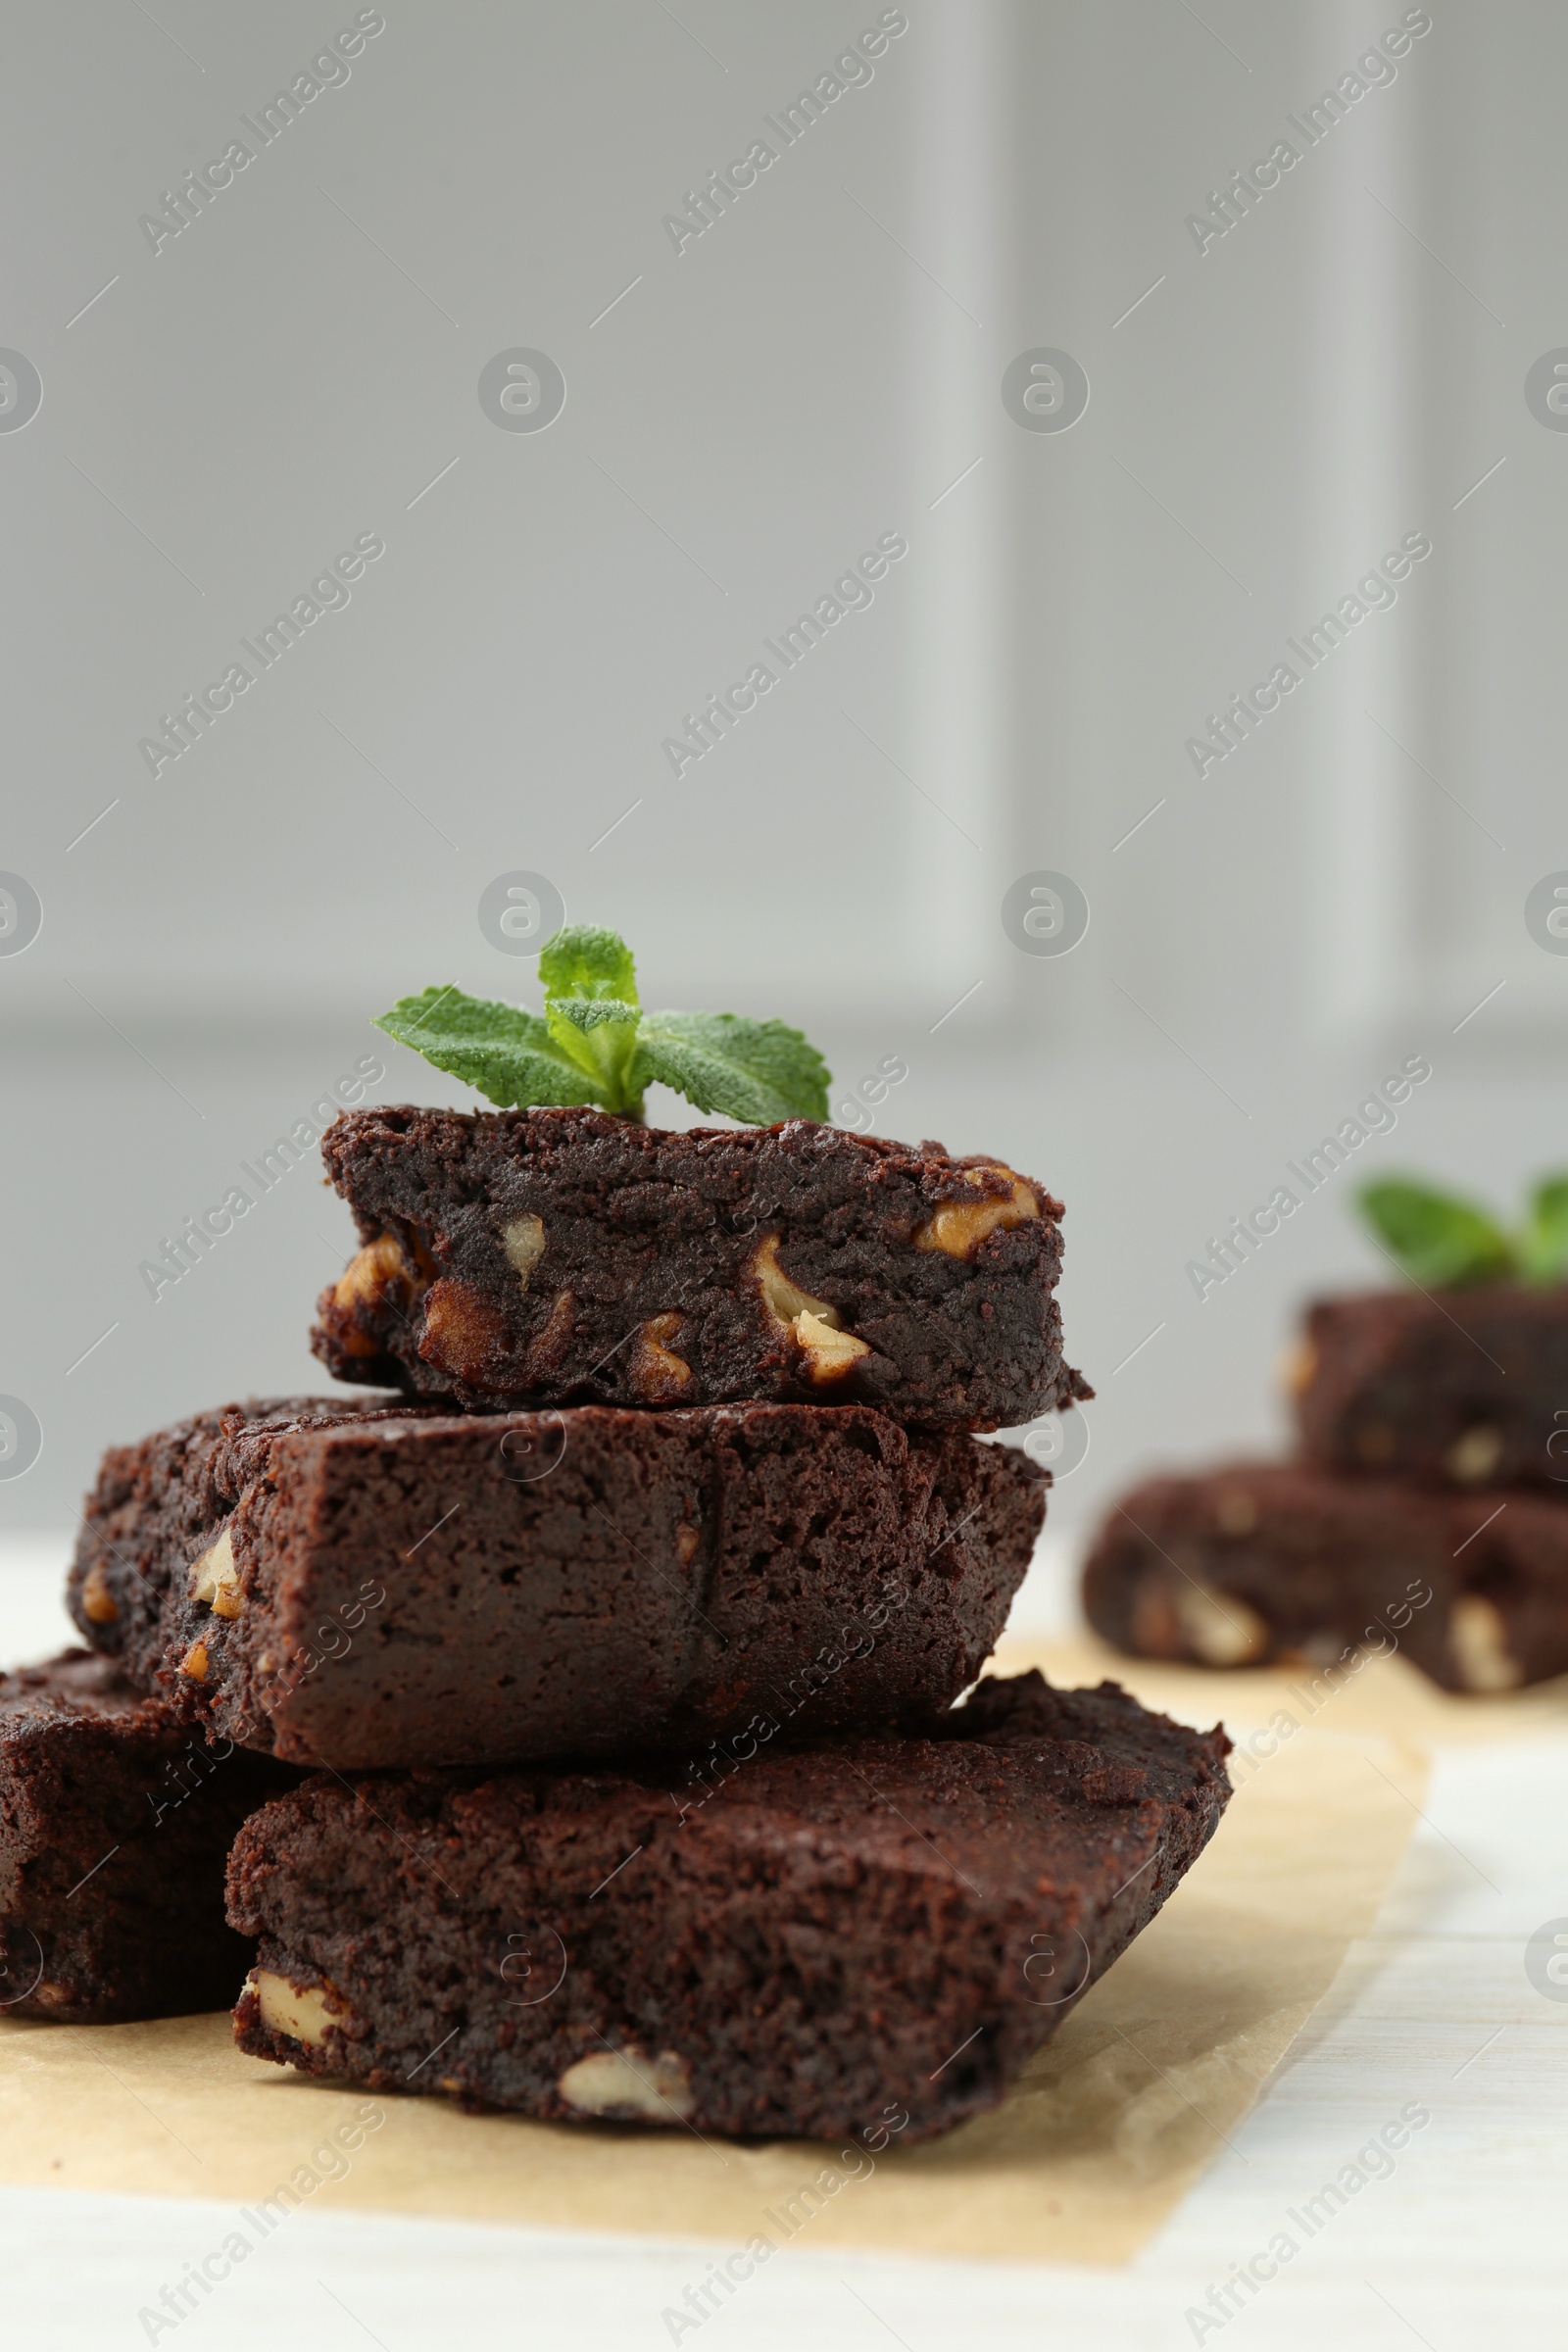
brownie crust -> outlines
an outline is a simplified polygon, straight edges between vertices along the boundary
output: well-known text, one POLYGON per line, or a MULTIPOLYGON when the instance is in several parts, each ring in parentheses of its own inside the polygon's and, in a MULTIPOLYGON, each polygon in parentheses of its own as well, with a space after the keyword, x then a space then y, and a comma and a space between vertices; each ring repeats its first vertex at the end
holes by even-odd
POLYGON ((1239 1461, 1199 1475, 1152 1478, 1126 1495, 1104 1523, 1083 1569, 1083 1605, 1094 1630, 1127 1653, 1218 1666, 1253 1665, 1284 1659, 1322 1667, 1363 1649, 1398 1649, 1437 1684, 1458 1692, 1494 1693, 1568 1672, 1568 1507, 1528 1488, 1469 1495, 1402 1480, 1338 1477, 1305 1465, 1239 1461))
POLYGON ((406 1107, 357 1109, 336 1119, 321 1140, 328 1175, 355 1214, 363 1248, 343 1278, 322 1296, 312 1347, 337 1378, 447 1396, 476 1408, 592 1402, 663 1408, 755 1400, 872 1404, 907 1426, 981 1431, 1017 1425, 1092 1392, 1062 1360, 1057 1302, 1062 1206, 1041 1186, 991 1160, 952 1158, 937 1143, 912 1148, 800 1119, 764 1129, 662 1131, 585 1108, 472 1113, 406 1107))
POLYGON ((313 2073, 559 2120, 676 2125, 740 2136, 829 2136, 865 2129, 902 2107, 901 2140, 923 2139, 998 2103, 1032 2053, 1159 1907, 1205 1843, 1228 1797, 1223 1732, 1199 1735, 1144 1710, 1113 1685, 1059 1693, 1035 1675, 985 1683, 931 1736, 836 1740, 808 1751, 760 1750, 698 1806, 681 1800, 678 1755, 600 1773, 416 1774, 344 1782, 318 1777, 253 1817, 236 1841, 229 1872, 230 1918, 259 1942, 258 1969, 234 2014, 240 2048, 313 2073))
POLYGON ((870 1408, 770 1405, 653 1412, 592 1406, 533 1414, 464 1416, 373 1398, 349 1409, 319 1398, 230 1406, 108 1454, 87 1503, 67 1600, 86 1639, 211 1732, 302 1764, 369 1767, 603 1756, 669 1740, 710 1747, 762 1717, 789 1738, 929 1719, 973 1680, 1001 1633, 1044 1516, 1048 1479, 1023 1452, 956 1435, 909 1434, 870 1408))
POLYGON ((1413 1290, 1351 1295, 1320 1301, 1310 1311, 1293 1382, 1298 1429, 1307 1457, 1325 1468, 1397 1476, 1461 1487, 1557 1485, 1568 1499, 1568 1286, 1490 1285, 1445 1291, 1441 1298, 1413 1290))
POLYGON ((285 1768, 222 1743, 211 1747, 163 1702, 136 1694, 114 1661, 74 1648, 47 1663, 0 1676, 0 2015, 80 2024, 140 2019, 227 2007, 254 1955, 254 1943, 227 1926, 222 1903, 227 1851, 244 1817, 298 1778, 285 1768))

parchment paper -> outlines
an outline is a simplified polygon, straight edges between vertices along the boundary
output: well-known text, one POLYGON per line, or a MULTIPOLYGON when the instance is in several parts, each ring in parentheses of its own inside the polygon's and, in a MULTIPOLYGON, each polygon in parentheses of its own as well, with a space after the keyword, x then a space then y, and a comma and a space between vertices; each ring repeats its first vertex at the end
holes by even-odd
MULTIPOLYGON (((298 2204, 710 2240, 725 2252, 760 2235, 772 2245, 865 2245, 921 2253, 1105 2263, 1127 2260, 1227 2141, 1335 1977, 1349 1941, 1366 1933, 1414 1823, 1426 1777, 1419 1755, 1398 1741, 1303 1729, 1249 1773, 1204 1855, 1161 1914, 1068 2019, 1002 2109, 923 2146, 841 2155, 836 2144, 710 2142, 685 2130, 582 2129, 455 2113, 443 2100, 380 2096, 319 2084, 233 2051, 226 2016, 97 2029, 0 2023, 0 2177, 8 2182, 243 2201, 254 2240, 284 2226, 298 2204)), ((1200 1677, 1205 1722, 1219 1714, 1218 1677, 1200 1677)))

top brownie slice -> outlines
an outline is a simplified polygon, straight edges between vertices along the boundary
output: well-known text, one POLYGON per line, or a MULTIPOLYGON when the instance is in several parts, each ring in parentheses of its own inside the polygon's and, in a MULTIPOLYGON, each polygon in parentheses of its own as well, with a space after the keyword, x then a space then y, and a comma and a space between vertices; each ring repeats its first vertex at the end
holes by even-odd
POLYGON ((1568 1485, 1568 1284, 1540 1288, 1509 1284, 1449 1289, 1441 1298, 1417 1290, 1363 1293, 1326 1299, 1311 1307, 1292 1382, 1303 1450, 1323 1468, 1401 1475, 1451 1486, 1568 1485))
POLYGON ((582 1107, 476 1113, 391 1106, 340 1116, 321 1139, 328 1175, 354 1211, 365 1248, 320 1301, 313 1348, 337 1377, 451 1397, 471 1408, 582 1401, 662 1407, 748 1401, 867 1403, 910 1427, 980 1431, 1020 1424, 1092 1392, 1062 1360, 1057 1303, 1061 1205, 1041 1186, 982 1157, 956 1160, 932 1142, 915 1149, 799 1119, 768 1128, 665 1132, 582 1107))

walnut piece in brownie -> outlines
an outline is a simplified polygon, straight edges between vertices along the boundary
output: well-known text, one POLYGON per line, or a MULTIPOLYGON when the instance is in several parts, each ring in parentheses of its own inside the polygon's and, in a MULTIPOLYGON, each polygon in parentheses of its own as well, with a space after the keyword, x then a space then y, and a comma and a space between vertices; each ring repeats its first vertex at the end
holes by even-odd
POLYGON ((0 1676, 0 2015, 83 2023, 144 2019, 230 2005, 255 1949, 224 1921, 223 1875, 228 1848, 244 1817, 298 1777, 286 1768, 221 1743, 212 1748, 160 1700, 137 1695, 114 1662, 74 1648, 44 1664, 0 1676))
POLYGON ((1457 1691, 1494 1693, 1568 1672, 1568 1505, 1527 1489, 1468 1495, 1401 1480, 1338 1477, 1309 1466, 1242 1461, 1197 1475, 1153 1478, 1135 1489, 1109 1513, 1083 1569, 1083 1606, 1093 1628, 1125 1652, 1217 1666, 1252 1665, 1287 1656, 1322 1666, 1361 1649, 1398 1649, 1440 1686, 1457 1691))
POLYGON ((746 2135, 826 2136, 866 2129, 902 2109, 901 2144, 937 2133, 999 2102, 1030 2057, 1163 1902, 1211 1836, 1229 1794, 1223 1731, 1200 1735, 1144 1710, 1116 1687, 1056 1692, 1036 1674, 986 1683, 928 1737, 846 1740, 792 1753, 762 1748, 699 1805, 681 1804, 681 1759, 647 1759, 601 1773, 419 1774, 343 1782, 317 1776, 250 1820, 236 1843, 229 1871, 230 1918, 260 1942, 257 1969, 234 2014, 240 2048, 314 2073, 576 2123, 599 2119, 746 2135))
POLYGON ((1298 1423, 1306 1455, 1325 1468, 1406 1477, 1468 1488, 1501 1485, 1559 1485, 1568 1497, 1568 1283, 1540 1288, 1511 1284, 1448 1289, 1440 1298, 1415 1290, 1348 1295, 1313 1305, 1291 1373, 1298 1423))
POLYGON ((1062 1360, 1057 1302, 1062 1206, 1041 1186, 991 1160, 955 1160, 936 1143, 913 1149, 800 1119, 767 1128, 665 1132, 580 1107, 478 1113, 392 1106, 340 1116, 321 1139, 328 1175, 354 1210, 364 1248, 322 1298, 312 1346, 336 1377, 449 1396, 478 1408, 583 1401, 661 1407, 751 1400, 872 1403, 907 1426, 976 1430, 1017 1425, 1092 1392, 1062 1360))
POLYGON ((956 1434, 909 1434, 870 1408, 755 1405, 659 1413, 594 1406, 531 1414, 464 1416, 375 1397, 352 1407, 308 1398, 227 1407, 108 1454, 87 1503, 67 1599, 87 1640, 215 1732, 301 1763, 381 1766, 595 1756, 676 1737, 705 1744, 765 1715, 790 1737, 928 1718, 972 1680, 1000 1635, 1044 1515, 1047 1479, 1023 1453, 956 1434))

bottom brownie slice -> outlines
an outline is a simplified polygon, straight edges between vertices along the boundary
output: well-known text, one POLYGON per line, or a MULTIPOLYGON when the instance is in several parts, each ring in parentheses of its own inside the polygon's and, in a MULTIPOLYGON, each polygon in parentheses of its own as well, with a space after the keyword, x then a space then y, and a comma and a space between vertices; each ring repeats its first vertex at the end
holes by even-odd
POLYGON ((114 1661, 70 1649, 48 1663, 0 1677, 0 2014, 78 2023, 120 2021, 221 2008, 230 2002, 255 1950, 223 1918, 223 1872, 228 1849, 244 1816, 299 1777, 291 1769, 222 1744, 212 1748, 162 1701, 136 1696, 114 1661))
POLYGON ((1113 1685, 1063 1693, 1034 1675, 989 1681, 928 1736, 862 1738, 738 1759, 717 1787, 698 1794, 675 1757, 597 1772, 426 1771, 348 1782, 317 1776, 253 1817, 237 1839, 229 1870, 230 1920, 260 1942, 257 1967, 234 2013, 241 2049, 320 2074, 563 2120, 598 2118, 751 2135, 824 2136, 871 2128, 898 2111, 906 2138, 928 2136, 995 2104, 1080 1996, 1155 1913, 1210 1837, 1229 1794, 1223 1731, 1200 1735, 1146 1711, 1113 1685))
POLYGON ((1462 1494, 1401 1480, 1336 1476, 1305 1465, 1238 1462, 1200 1475, 1155 1477, 1129 1493, 1106 1520, 1084 1566, 1082 1605, 1096 1632, 1132 1654, 1233 1667, 1298 1655, 1319 1666, 1358 1648, 1398 1649, 1442 1687, 1463 1692, 1496 1692, 1568 1672, 1568 1501, 1520 1489, 1462 1494))

